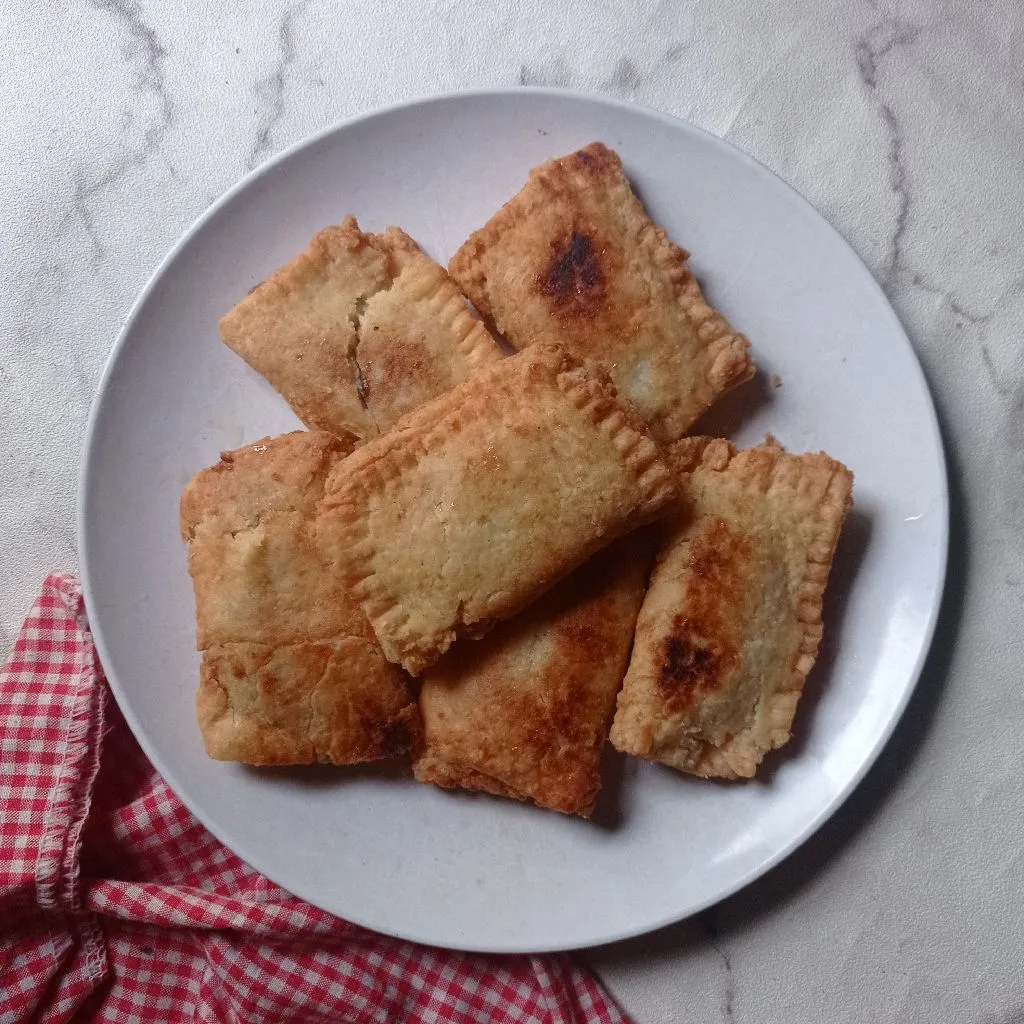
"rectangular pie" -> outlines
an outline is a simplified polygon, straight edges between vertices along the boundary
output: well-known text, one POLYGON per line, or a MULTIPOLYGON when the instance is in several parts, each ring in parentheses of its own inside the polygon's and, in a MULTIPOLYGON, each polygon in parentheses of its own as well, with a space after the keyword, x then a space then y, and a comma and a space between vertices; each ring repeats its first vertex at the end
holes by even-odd
POLYGON ((358 449, 328 480, 319 524, 347 571, 387 657, 416 675, 436 660, 460 634, 483 634, 495 621, 510 617, 613 539, 657 517, 676 495, 676 485, 661 453, 634 410, 620 400, 606 378, 588 370, 558 346, 537 346, 492 365, 406 417, 396 429, 358 449))
POLYGON ((635 642, 610 736, 617 749, 704 777, 752 777, 766 752, 788 741, 792 720, 806 677, 815 660, 822 632, 822 599, 839 534, 851 501, 852 473, 826 454, 789 455, 771 441, 740 453, 725 440, 691 437, 674 445, 669 456, 680 478, 683 499, 676 514, 666 519, 666 534, 638 620, 635 642))
POLYGON ((482 639, 460 641, 424 675, 419 702, 424 725, 423 746, 414 763, 414 773, 420 781, 513 797, 566 813, 590 816, 600 784, 599 758, 609 730, 653 556, 653 535, 651 527, 618 539, 512 620, 500 624, 482 639))
POLYGON ((202 653, 197 714, 207 752, 212 758, 261 765, 325 762, 348 764, 391 756, 408 748, 419 724, 418 710, 410 695, 407 676, 386 660, 359 605, 327 564, 317 541, 315 513, 328 473, 346 457, 352 445, 326 433, 296 432, 222 454, 219 464, 198 473, 183 492, 180 508, 181 532, 188 545, 188 564, 195 590, 197 646, 202 653))
POLYGON ((408 235, 393 226, 380 235, 363 233, 351 215, 339 226, 329 227, 317 234, 304 252, 270 276, 220 320, 221 339, 280 392, 306 427, 367 439, 385 431, 409 410, 449 389, 475 368, 503 357, 486 328, 471 315, 465 299, 442 267, 425 255, 408 235))
POLYGON ((688 254, 670 242, 664 231, 650 220, 626 178, 618 155, 598 142, 533 169, 524 188, 462 245, 449 262, 449 272, 476 307, 518 350, 541 341, 560 341, 571 353, 603 362, 620 392, 635 404, 659 441, 678 440, 722 392, 754 376, 747 343, 707 302, 687 266, 688 254))

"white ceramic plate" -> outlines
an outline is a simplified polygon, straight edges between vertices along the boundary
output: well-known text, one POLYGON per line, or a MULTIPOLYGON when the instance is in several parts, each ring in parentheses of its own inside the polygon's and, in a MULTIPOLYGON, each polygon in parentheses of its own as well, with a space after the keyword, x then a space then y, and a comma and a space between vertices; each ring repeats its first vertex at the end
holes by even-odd
POLYGON ((738 150, 681 122, 638 108, 589 97, 533 90, 448 96, 397 107, 351 121, 292 149, 242 182, 197 223, 162 264, 136 306, 109 362, 90 422, 82 486, 80 548, 89 614, 110 683, 143 748, 179 796, 223 842, 278 883, 314 904, 382 932, 444 946, 495 951, 541 950, 589 945, 637 934, 697 912, 756 878, 802 842, 837 808, 878 754, 909 697, 931 637, 944 577, 948 515, 944 463, 933 408, 915 355, 879 287, 844 241, 802 198, 738 150), (737 442, 753 443, 770 430, 792 451, 825 449, 856 471, 856 510, 843 537, 826 611, 826 645, 798 715, 797 738, 760 781, 732 786, 696 781, 638 761, 610 758, 596 822, 590 823, 488 797, 449 794, 376 771, 306 769, 256 772, 206 759, 193 717, 198 662, 193 643, 193 601, 177 524, 178 496, 193 472, 217 460, 219 451, 299 426, 281 399, 217 340, 216 319, 256 283, 302 248, 314 231, 352 211, 369 231, 397 222, 441 262, 523 184, 529 167, 598 138, 617 149, 653 217, 687 250, 712 302, 749 336, 763 377, 726 406, 737 442), (777 390, 763 383, 773 373, 783 381, 777 390))

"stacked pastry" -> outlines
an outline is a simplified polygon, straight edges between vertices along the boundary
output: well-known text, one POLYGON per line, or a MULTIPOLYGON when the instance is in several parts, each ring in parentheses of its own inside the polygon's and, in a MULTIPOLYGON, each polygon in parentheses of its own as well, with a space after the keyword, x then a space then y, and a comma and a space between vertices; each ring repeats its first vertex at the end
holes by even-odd
POLYGON ((740 453, 725 440, 684 435, 716 398, 754 374, 747 341, 707 304, 680 251, 646 215, 614 153, 598 143, 533 170, 526 186, 455 254, 446 273, 397 228, 369 236, 352 219, 320 233, 306 251, 251 292, 221 322, 222 339, 278 389, 308 429, 231 452, 192 479, 182 499, 182 524, 195 591, 201 665, 197 715, 209 755, 251 764, 352 763, 408 753, 420 781, 525 799, 567 813, 590 815, 600 784, 598 761, 603 744, 701 776, 750 777, 766 752, 788 740, 796 704, 820 642, 822 595, 853 485, 850 471, 824 454, 789 455, 771 441, 740 453), (505 358, 488 325, 517 351, 505 358))

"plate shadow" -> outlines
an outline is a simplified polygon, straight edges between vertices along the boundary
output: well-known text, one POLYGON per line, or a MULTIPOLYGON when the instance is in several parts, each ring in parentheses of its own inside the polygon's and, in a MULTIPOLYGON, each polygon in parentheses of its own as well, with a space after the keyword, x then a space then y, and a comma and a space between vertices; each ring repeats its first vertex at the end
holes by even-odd
POLYGON ((764 370, 758 369, 751 380, 725 393, 691 426, 687 433, 694 436, 700 435, 733 438, 742 426, 773 401, 774 388, 764 370))
POLYGON ((317 789, 337 787, 356 781, 371 780, 391 781, 412 779, 411 769, 407 761, 395 759, 358 765, 315 764, 272 767, 243 766, 245 771, 272 783, 279 782, 310 789, 317 789))
POLYGON ((769 783, 780 767, 788 760, 802 756, 806 746, 816 709, 827 689, 827 681, 833 678, 833 669, 841 644, 842 626, 858 570, 868 548, 873 527, 870 512, 854 507, 848 515, 837 545, 831 573, 824 597, 822 617, 824 632, 816 661, 806 681, 793 722, 790 740, 784 747, 766 754, 757 776, 758 781, 769 783))
POLYGON ((607 831, 614 831, 622 827, 626 817, 624 809, 624 787, 626 763, 626 757, 606 742, 601 754, 600 767, 601 789, 598 794, 594 810, 588 823, 607 831))

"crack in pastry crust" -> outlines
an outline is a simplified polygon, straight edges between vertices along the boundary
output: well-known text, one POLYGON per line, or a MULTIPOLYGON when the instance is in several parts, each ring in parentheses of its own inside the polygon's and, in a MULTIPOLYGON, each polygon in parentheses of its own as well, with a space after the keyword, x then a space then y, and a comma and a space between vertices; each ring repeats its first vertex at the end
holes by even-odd
POLYGON ((261 765, 315 762, 354 763, 389 756, 409 748, 418 734, 419 718, 405 675, 386 660, 356 599, 336 580, 316 539, 315 514, 329 472, 347 456, 353 445, 325 433, 298 432, 223 453, 220 463, 197 474, 183 493, 179 510, 196 600, 197 646, 202 653, 196 716, 210 757, 261 765))
POLYGON ((687 438, 670 448, 670 459, 680 479, 683 498, 676 513, 667 520, 667 532, 639 618, 634 649, 620 696, 610 738, 618 749, 699 775, 731 778, 752 776, 765 753, 786 743, 797 703, 820 643, 822 598, 839 534, 850 504, 852 473, 824 454, 790 455, 770 441, 741 453, 723 439, 687 438))
POLYGON ((477 367, 501 358, 502 353, 484 326, 471 315, 464 297, 442 268, 423 253, 411 238, 394 226, 379 234, 363 233, 351 215, 342 224, 319 231, 305 251, 269 277, 220 320, 220 338, 276 388, 307 427, 364 439, 379 435, 410 410, 450 388, 477 367))
POLYGON ((746 340, 709 306, 687 266, 688 253, 678 247, 649 219, 625 176, 618 155, 598 142, 534 169, 525 187, 455 253, 448 271, 482 314, 519 350, 541 341, 559 341, 576 355, 602 361, 620 392, 634 403, 660 441, 677 440, 720 394, 754 375, 746 340))
POLYGON ((439 657, 459 635, 484 633, 496 620, 508 618, 614 538, 655 518, 675 496, 675 485, 660 452, 636 412, 618 398, 610 385, 556 346, 538 346, 493 365, 404 419, 395 430, 360 449, 329 478, 319 520, 326 547, 334 547, 388 657, 416 675, 439 657))

